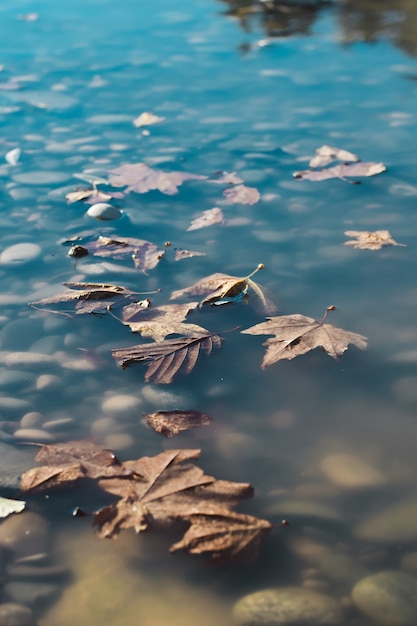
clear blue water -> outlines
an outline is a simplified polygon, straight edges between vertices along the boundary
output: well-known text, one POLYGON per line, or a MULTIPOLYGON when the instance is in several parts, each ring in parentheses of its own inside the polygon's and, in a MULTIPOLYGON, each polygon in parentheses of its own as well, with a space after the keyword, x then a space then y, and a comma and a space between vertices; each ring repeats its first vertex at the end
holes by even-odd
MULTIPOLYGON (((145 626, 167 623, 158 613, 164 606, 173 623, 191 624, 201 612, 209 624, 226 622, 233 602, 244 593, 279 584, 299 584, 303 565, 285 544, 313 528, 330 545, 342 544, 355 555, 380 547, 356 540, 354 528, 367 516, 415 494, 415 383, 417 352, 415 265, 417 260, 416 159, 417 44, 411 32, 416 6, 397 7, 397 12, 332 7, 305 16, 308 32, 291 31, 287 37, 268 37, 262 5, 239 21, 225 4, 208 0, 147 3, 73 0, 66 3, 3 2, 0 11, 2 30, 0 53, 0 158, 16 146, 23 150, 17 165, 0 164, 1 252, 16 243, 35 243, 41 247, 40 257, 19 266, 0 265, 1 347, 2 353, 25 350, 57 355, 61 362, 80 359, 84 349, 95 355, 95 370, 57 369, 59 386, 40 392, 35 377, 51 371, 27 372, 27 379, 2 375, 2 395, 26 400, 47 419, 70 416, 75 423, 63 438, 92 437, 104 445, 106 434, 94 429, 105 395, 120 393, 141 398, 141 408, 118 429, 130 438, 118 453, 123 459, 155 454, 167 447, 202 447, 202 467, 221 478, 252 482, 257 496, 242 509, 266 517, 271 506, 299 497, 306 484, 332 487, 320 468, 324 457, 335 453, 355 455, 383 473, 385 487, 365 493, 340 488, 316 498, 335 507, 345 523, 329 530, 326 520, 295 519, 290 527, 271 535, 257 564, 246 570, 211 570, 190 556, 169 557, 164 539, 120 540, 120 554, 140 579, 158 616, 142 616, 145 626), (159 408, 157 399, 143 399, 143 367, 120 371, 109 350, 141 341, 110 317, 77 316, 71 319, 30 310, 27 303, 60 291, 66 280, 112 282, 139 291, 162 289, 153 302, 164 305, 170 293, 216 271, 243 277, 262 261, 266 269, 256 277, 282 314, 301 313, 318 319, 329 304, 338 306, 330 322, 369 337, 367 353, 351 348, 338 363, 319 351, 261 370, 262 338, 228 333, 222 349, 188 376, 163 389, 214 417, 214 426, 204 431, 193 430, 167 443, 141 425, 142 411, 159 408), (83 186, 74 175, 91 170, 105 177, 113 167, 141 161, 166 171, 180 170, 210 176, 218 170, 233 171, 262 194, 256 205, 226 204, 219 186, 200 181, 185 182, 177 195, 133 194, 115 202, 125 213, 121 221, 102 223, 87 217, 85 203, 66 204, 65 194, 83 186), (158 267, 145 276, 128 263, 87 257, 74 266, 62 241, 83 233, 140 237, 161 246, 168 240, 173 244, 158 267), (305 168, 315 149, 325 143, 357 153, 364 161, 383 161, 388 171, 354 186, 335 179, 319 183, 295 180, 291 173, 305 168), (389 229, 396 240, 407 245, 373 252, 346 248, 344 231, 389 229), (221 206, 227 223, 187 232, 189 221, 211 207, 221 206), (131 123, 144 110, 167 118, 144 134, 131 123), (202 251, 207 255, 174 262, 175 247, 202 251), (175 608, 167 590, 179 584, 180 607, 175 608), (160 580, 162 600, 149 592, 160 580), (36 21, 17 19, 33 11, 40 15, 36 21), (130 559, 136 543, 145 556, 130 559)), ((117 553, 117 544, 101 548, 90 527, 69 517, 71 506, 88 495, 75 493, 35 504, 53 524, 57 555, 66 564, 75 545, 93 562, 100 550, 117 553)), ((220 333, 237 325, 246 328, 264 319, 261 313, 243 302, 202 313, 200 324, 220 333)), ((89 610, 89 625, 135 624, 129 603, 118 602, 118 618, 89 610)), ((388 545, 374 568, 397 567, 409 547, 388 545)), ((77 570, 76 581, 88 575, 77 570)), ((329 582, 328 593, 339 594, 329 582)), ((4 420, 19 420, 6 412, 4 420)))

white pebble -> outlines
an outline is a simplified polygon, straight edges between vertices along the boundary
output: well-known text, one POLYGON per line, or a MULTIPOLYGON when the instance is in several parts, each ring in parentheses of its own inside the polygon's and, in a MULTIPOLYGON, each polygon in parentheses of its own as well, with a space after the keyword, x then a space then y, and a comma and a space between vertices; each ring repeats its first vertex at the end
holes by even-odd
POLYGON ((128 448, 132 446, 134 442, 133 438, 127 433, 122 433, 118 434, 111 434, 106 437, 104 443, 105 447, 111 450, 115 450, 117 451, 122 450, 128 448))
POLYGON ((59 387, 61 382, 59 377, 55 375, 49 374, 43 374, 38 377, 36 381, 36 389, 39 390, 47 389, 51 389, 59 387))
POLYGON ((103 402, 102 407, 103 412, 109 415, 120 417, 125 416, 136 416, 139 409, 142 403, 140 397, 129 395, 112 395, 103 402))
POLYGON ((32 261, 40 256, 41 252, 41 248, 36 244, 24 242, 26 243, 22 243, 16 244, 5 249, 0 256, 0 263, 4 265, 21 265, 32 261))
POLYGON ((35 428, 40 425, 43 419, 43 415, 38 412, 33 411, 27 413, 21 418, 20 423, 21 429, 28 429, 35 428))
POLYGON ((23 429, 18 429, 14 434, 15 439, 26 441, 44 443, 54 441, 54 437, 49 433, 43 430, 34 428, 25 428, 23 429))
POLYGON ((87 215, 98 220, 107 221, 119 219, 123 213, 117 208, 110 204, 106 203, 96 203, 91 206, 87 211, 87 215))

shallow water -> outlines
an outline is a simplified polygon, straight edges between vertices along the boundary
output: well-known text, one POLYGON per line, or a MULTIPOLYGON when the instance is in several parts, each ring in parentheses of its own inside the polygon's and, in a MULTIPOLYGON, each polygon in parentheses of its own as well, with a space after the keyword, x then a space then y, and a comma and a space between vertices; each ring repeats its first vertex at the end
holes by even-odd
POLYGON ((259 561, 247 568, 207 568, 197 557, 167 554, 171 538, 129 535, 113 543, 97 539, 89 521, 70 518, 73 506, 99 507, 101 496, 86 489, 28 499, 28 507, 41 513, 51 524, 55 561, 72 570, 72 580, 61 584, 61 598, 35 607, 42 624, 136 625, 155 626, 162 624, 230 624, 232 604, 243 594, 274 586, 300 585, 306 576, 322 583, 322 589, 347 604, 345 624, 369 624, 348 602, 351 586, 337 583, 337 573, 304 555, 302 541, 314 541, 366 565, 370 573, 404 567, 404 556, 415 551, 417 534, 365 532, 361 524, 401 503, 415 502, 416 382, 417 347, 415 265, 417 259, 416 172, 417 48, 415 3, 349 3, 306 9, 267 10, 261 3, 157 0, 150 9, 127 1, 74 1, 66 3, 3 2, 0 11, 3 29, 0 51, 1 253, 22 242, 40 246, 23 264, 4 260, 0 267, 1 331, 0 402, 3 440, 22 451, 13 434, 24 413, 41 412, 40 423, 71 417, 73 421, 52 432, 57 441, 92 437, 98 444, 114 448, 122 459, 156 454, 167 448, 202 448, 201 466, 216 477, 253 483, 256 497, 239 509, 279 522, 285 516, 291 525, 276 530, 265 540, 259 561), (351 347, 338 363, 319 350, 261 369, 263 339, 225 330, 250 327, 265 318, 254 298, 202 311, 197 322, 226 338, 220 351, 170 386, 145 384, 142 365, 122 371, 111 358, 110 350, 142 341, 110 316, 64 316, 30 309, 27 304, 62 291, 63 281, 119 283, 139 292, 162 290, 152 297, 153 304, 166 304, 170 293, 217 271, 244 277, 261 262, 266 266, 255 278, 282 314, 300 313, 319 319, 328 305, 337 305, 329 323, 368 336, 368 352, 351 347), (133 193, 112 202, 125 212, 120 220, 102 223, 86 215, 87 203, 66 204, 65 193, 87 186, 74 175, 87 172, 106 177, 112 168, 141 161, 165 171, 183 171, 208 176, 219 170, 234 172, 262 194, 259 204, 229 204, 221 194, 224 187, 197 180, 183 183, 176 195, 133 193), (63 241, 85 234, 138 237, 166 247, 164 260, 146 274, 134 269, 133 263, 89 256, 74 263, 63 241), (388 171, 355 185, 336 179, 317 183, 293 179, 292 172, 306 168, 315 148, 327 143, 357 153, 365 161, 383 161, 388 171), (191 407, 212 415, 214 424, 165 441, 140 422, 147 411, 191 407), (404 247, 388 247, 376 252, 346 248, 344 230, 388 230, 404 247), (325 458, 349 454, 351 477, 363 461, 381 480, 346 479, 339 456, 328 471, 325 458), (222 207, 225 223, 187 232, 191 220, 215 206, 222 207), (137 398, 130 409, 116 415, 103 410, 103 401, 118 393, 137 398), (50 363, 18 363, 9 355, 21 351, 54 356, 50 363), (136 129, 132 121, 145 110, 166 118, 160 124, 136 129), (206 255, 174 262, 174 248, 196 250, 206 255), (14 166, 2 158, 15 147, 23 152, 14 166), (332 511, 311 512, 311 504, 330 506, 332 511))

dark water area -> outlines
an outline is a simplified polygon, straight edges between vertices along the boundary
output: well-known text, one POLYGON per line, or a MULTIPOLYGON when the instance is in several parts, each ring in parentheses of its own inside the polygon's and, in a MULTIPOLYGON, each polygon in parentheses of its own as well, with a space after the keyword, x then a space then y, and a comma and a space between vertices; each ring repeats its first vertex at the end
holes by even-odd
POLYGON ((0 522, 0 625, 81 626, 246 625, 413 626, 417 613, 416 368, 417 156, 417 1, 276 2, 248 0, 158 0, 151 4, 128 1, 6 2, 0 6, 2 33, 0 48, 0 496, 26 500, 26 510, 0 522), (168 550, 179 534, 121 532, 117 540, 98 539, 89 518, 71 517, 74 506, 91 511, 113 500, 93 485, 19 497, 19 474, 35 464, 36 444, 86 439, 113 450, 122 461, 158 454, 165 450, 201 448, 200 467, 220 479, 252 483, 256 494, 236 509, 271 521, 278 526, 263 540, 259 560, 248 566, 208 566, 201 558, 168 550), (328 323, 369 338, 367 352, 351 346, 339 361, 329 358, 321 348, 261 369, 267 336, 252 336, 238 332, 264 321, 268 313, 256 293, 222 306, 205 305, 186 319, 224 337, 221 349, 169 385, 144 382, 145 365, 120 369, 109 351, 147 342, 110 315, 75 315, 73 306, 47 307, 67 315, 30 308, 29 304, 62 292, 64 282, 111 283, 149 296, 154 307, 169 304, 170 294, 216 272, 244 278, 262 262, 266 267, 253 277, 279 315, 301 314, 319 320, 329 305, 328 323), (88 215, 89 201, 67 202, 66 195, 100 179, 107 180, 116 167, 141 162, 158 171, 187 173, 213 178, 216 172, 233 172, 261 195, 256 203, 231 202, 222 192, 236 186, 213 184, 206 179, 187 180, 171 196, 158 190, 121 195, 109 201, 122 212, 120 219, 102 221, 88 215), (293 178, 323 144, 350 151, 366 162, 382 162, 388 170, 354 184, 337 178, 317 182, 293 178), (155 267, 143 273, 131 260, 89 255, 77 260, 67 254, 73 239, 86 243, 100 236, 138 238, 154 243, 165 255, 155 267), (147 412, 191 408, 211 415, 213 423, 166 440, 143 424, 147 412), (399 245, 363 251, 345 245, 348 231, 388 230, 399 245), (223 222, 189 231, 190 222, 214 207, 222 209, 223 222), (136 127, 133 123, 145 111, 164 118, 160 123, 136 127), (241 597, 274 588, 273 600, 252 596, 232 610, 241 597), (176 249, 196 251, 203 255, 175 261, 176 249))

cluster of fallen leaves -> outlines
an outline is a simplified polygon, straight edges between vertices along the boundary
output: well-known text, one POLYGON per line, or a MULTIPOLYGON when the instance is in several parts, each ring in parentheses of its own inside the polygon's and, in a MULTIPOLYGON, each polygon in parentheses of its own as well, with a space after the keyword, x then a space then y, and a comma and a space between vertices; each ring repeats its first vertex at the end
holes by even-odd
POLYGON ((170 552, 185 550, 192 554, 203 555, 215 561, 251 561, 256 557, 261 539, 273 525, 268 521, 231 510, 242 500, 253 496, 253 489, 250 484, 225 481, 207 475, 192 462, 200 457, 200 449, 169 450, 152 457, 146 457, 121 463, 113 453, 87 441, 75 441, 60 444, 44 445, 35 458, 41 465, 24 473, 21 480, 21 493, 45 492, 53 488, 71 486, 76 482, 87 479, 95 480, 100 489, 119 498, 93 514, 93 522, 99 536, 103 538, 114 538, 124 529, 132 528, 138 533, 153 529, 186 528, 182 538, 171 546, 170 552))
MULTIPOLYGON (((325 145, 324 145, 316 149, 316 156, 309 161, 310 169, 302 171, 298 171, 294 172, 293 176, 298 179, 314 181, 321 181, 333 178, 338 178, 345 181, 350 182, 349 178, 354 177, 366 177, 375 175, 386 171, 385 165, 380 162, 362 162, 358 156, 345 150, 325 145), (335 161, 340 161, 342 162, 329 168, 325 167, 335 161)), ((358 181, 353 181, 357 184, 358 181)))

